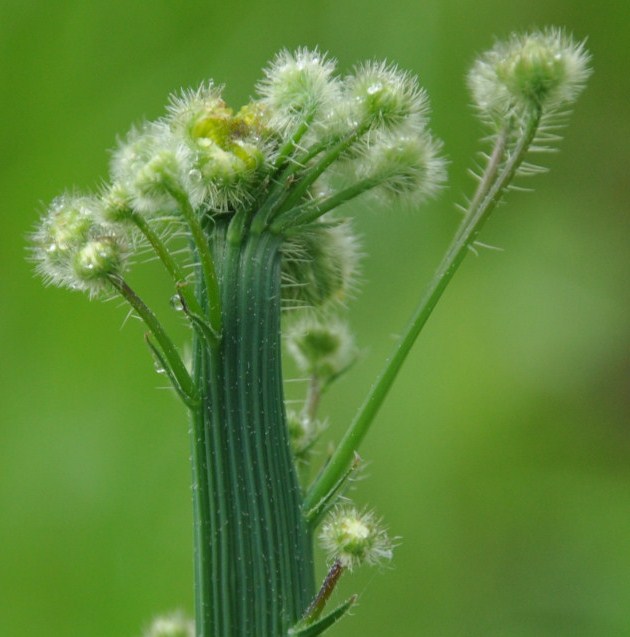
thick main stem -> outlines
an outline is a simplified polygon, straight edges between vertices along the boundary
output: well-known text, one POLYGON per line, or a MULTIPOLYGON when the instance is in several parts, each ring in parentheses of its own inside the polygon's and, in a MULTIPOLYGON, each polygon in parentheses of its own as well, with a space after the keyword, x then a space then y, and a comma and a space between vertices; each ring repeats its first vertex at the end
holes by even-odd
POLYGON ((220 285, 223 333, 220 345, 209 350, 201 338, 195 340, 195 377, 203 394, 203 404, 196 414, 193 430, 193 472, 197 488, 194 494, 195 510, 197 637, 281 637, 297 622, 313 597, 314 579, 309 531, 303 517, 300 489, 290 453, 283 394, 280 353, 280 239, 270 234, 247 237, 239 246, 228 242, 224 229, 215 228, 213 251, 220 285))

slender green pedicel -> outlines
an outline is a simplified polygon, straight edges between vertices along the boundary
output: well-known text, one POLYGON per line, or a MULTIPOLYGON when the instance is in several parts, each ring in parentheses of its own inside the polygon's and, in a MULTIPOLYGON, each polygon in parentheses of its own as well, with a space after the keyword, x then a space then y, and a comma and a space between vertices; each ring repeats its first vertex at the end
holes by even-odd
POLYGON ((110 183, 97 195, 65 194, 54 200, 33 236, 36 268, 46 281, 97 297, 121 296, 145 325, 147 346, 191 415, 195 622, 175 614, 156 619, 145 637, 316 637, 338 621, 355 603, 356 595, 329 607, 341 576, 363 563, 373 564, 391 559, 393 545, 374 513, 338 502, 348 480, 362 463, 357 451, 424 324, 488 218, 517 175, 537 172, 524 158, 552 139, 548 130, 555 113, 575 99, 589 73, 587 53, 559 30, 547 29, 501 42, 477 61, 468 79, 478 111, 491 130, 494 146, 461 225, 392 356, 336 449, 317 467, 314 450, 326 426, 318 412, 327 388, 356 363, 357 349, 342 311, 356 280, 358 244, 349 221, 339 216, 336 209, 357 198, 374 197, 381 205, 416 204, 436 194, 446 178, 440 143, 428 131, 428 99, 414 76, 386 63, 366 62, 344 78, 335 75, 335 61, 316 50, 282 51, 264 72, 257 98, 235 112, 212 82, 172 98, 164 118, 134 128, 113 154, 110 183), (192 364, 188 366, 157 314, 128 282, 134 256, 149 248, 162 263, 175 302, 191 329, 192 364), (286 413, 281 356, 282 334, 307 387, 301 408, 286 413), (328 572, 322 583, 316 584, 312 538, 318 537, 328 554, 328 572))

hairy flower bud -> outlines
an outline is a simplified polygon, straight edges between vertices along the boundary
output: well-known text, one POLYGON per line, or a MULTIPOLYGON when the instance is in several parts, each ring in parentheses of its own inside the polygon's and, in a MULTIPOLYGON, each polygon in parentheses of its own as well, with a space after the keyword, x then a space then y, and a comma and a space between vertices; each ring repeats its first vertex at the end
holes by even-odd
POLYGON ((191 199, 196 206, 202 206, 209 211, 225 211, 233 209, 250 200, 252 190, 258 182, 266 160, 267 144, 262 135, 265 128, 261 109, 245 108, 235 115, 220 96, 220 90, 211 83, 171 99, 168 122, 174 134, 181 139, 191 153, 191 163, 187 177, 191 199))
POLYGON ((101 211, 101 216, 104 221, 108 223, 123 223, 128 221, 133 211, 133 207, 131 197, 127 189, 121 183, 115 183, 105 188, 101 197, 102 202, 101 211))
POLYGON ((330 560, 337 560, 345 567, 351 570, 355 567, 364 563, 375 564, 392 558, 393 550, 392 542, 379 521, 372 512, 366 511, 361 512, 353 507, 343 506, 333 510, 323 524, 319 536, 322 546, 327 552, 330 560))
POLYGON ((49 283, 85 291, 92 296, 102 292, 107 276, 120 273, 124 268, 126 258, 125 239, 110 226, 102 222, 102 201, 96 197, 76 196, 66 194, 54 200, 33 237, 35 244, 35 258, 38 270, 49 283))
POLYGON ((446 180, 445 160, 439 156, 441 144, 430 136, 428 132, 395 132, 379 134, 369 146, 360 161, 360 171, 365 177, 378 179, 380 184, 376 191, 394 199, 406 199, 419 202, 434 195, 442 186, 446 180))
POLYGON ((172 134, 169 127, 163 122, 149 122, 130 132, 125 142, 121 144, 113 156, 111 167, 112 178, 128 191, 134 206, 139 212, 152 213, 164 212, 176 208, 176 203, 171 193, 173 188, 187 190, 187 177, 191 168, 191 156, 184 145, 172 134))
POLYGON ((95 296, 101 291, 103 281, 108 275, 120 272, 124 267, 125 256, 124 239, 117 234, 112 227, 102 223, 102 204, 99 198, 66 194, 54 200, 33 236, 35 247, 34 254, 38 272, 50 283, 74 289, 84 290, 95 296))
POLYGON ((311 121, 317 116, 325 116, 339 98, 339 81, 332 76, 336 63, 318 51, 302 48, 293 53, 284 50, 278 54, 265 71, 265 77, 257 86, 257 91, 262 97, 261 103, 269 112, 271 126, 282 132, 293 127, 302 121, 311 121))
POLYGON ((114 235, 106 236, 89 241, 76 252, 73 265, 76 276, 87 285, 91 285, 103 280, 110 275, 118 273, 122 265, 122 247, 114 235))
POLYGON ((282 290, 283 298, 289 305, 321 308, 332 303, 344 302, 353 288, 356 279, 359 257, 358 241, 349 221, 313 223, 301 232, 288 238, 283 247, 283 257, 282 269, 283 285, 282 290))
POLYGON ((294 457, 298 461, 307 461, 312 448, 326 427, 326 424, 318 420, 311 420, 304 415, 288 409, 287 414, 287 425, 289 434, 289 438, 294 457))
POLYGON ((357 354, 353 336, 347 324, 336 317, 323 317, 312 315, 307 315, 287 329, 286 337, 288 350, 294 359, 298 367, 302 372, 319 377, 324 380, 337 376, 351 365, 357 354))
POLYGON ((404 125, 415 128, 423 128, 426 124, 428 105, 426 94, 419 86, 415 77, 384 62, 370 62, 357 68, 354 75, 347 78, 345 82, 346 93, 351 100, 354 118, 359 125, 368 125, 375 128, 387 129, 404 125))
POLYGON ((577 97, 590 73, 588 65, 590 57, 581 42, 577 44, 560 29, 551 28, 522 35, 513 34, 507 41, 499 42, 476 61, 467 78, 475 103, 482 114, 493 119, 504 117, 514 110, 537 108, 552 110, 568 105, 577 97))

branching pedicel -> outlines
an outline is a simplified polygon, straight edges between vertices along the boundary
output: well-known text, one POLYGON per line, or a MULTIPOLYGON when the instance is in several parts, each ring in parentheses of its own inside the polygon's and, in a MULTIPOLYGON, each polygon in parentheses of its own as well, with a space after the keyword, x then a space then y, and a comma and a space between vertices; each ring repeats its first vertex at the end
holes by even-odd
POLYGON ((354 596, 331 611, 325 607, 341 575, 361 564, 391 559, 392 543, 374 515, 339 501, 348 477, 361 462, 356 452, 424 323, 485 222, 517 174, 534 174, 540 169, 524 161, 528 152, 547 150, 555 138, 556 115, 575 99, 588 75, 588 54, 560 31, 552 29, 509 38, 478 59, 468 78, 478 111, 489 127, 493 146, 460 227, 398 345, 334 453, 314 473, 312 450, 324 428, 317 416, 322 392, 354 363, 355 346, 340 309, 356 272, 357 244, 349 221, 333 211, 356 197, 376 197, 382 205, 422 201, 436 193, 446 177, 440 146, 428 130, 427 97, 413 76, 385 63, 365 63, 344 79, 334 75, 334 61, 316 51, 281 52, 266 71, 255 99, 235 113, 222 99, 220 88, 211 83, 172 98, 166 116, 132 131, 113 156, 110 185, 96 196, 64 194, 53 202, 34 235, 36 267, 48 282, 87 292, 92 297, 120 294, 146 324, 149 349, 191 413, 194 525, 195 625, 176 615, 157 620, 147 633, 152 637, 272 637, 320 635, 354 604, 354 596), (125 278, 133 257, 148 247, 158 256, 173 284, 174 302, 192 328, 193 360, 190 369, 155 315, 125 278), (288 350, 310 383, 300 412, 285 412, 280 359, 281 309, 292 308, 285 316, 288 350), (319 536, 330 557, 330 572, 318 589, 313 578, 312 537, 320 524, 319 536), (186 257, 172 247, 173 236, 186 237, 186 257))

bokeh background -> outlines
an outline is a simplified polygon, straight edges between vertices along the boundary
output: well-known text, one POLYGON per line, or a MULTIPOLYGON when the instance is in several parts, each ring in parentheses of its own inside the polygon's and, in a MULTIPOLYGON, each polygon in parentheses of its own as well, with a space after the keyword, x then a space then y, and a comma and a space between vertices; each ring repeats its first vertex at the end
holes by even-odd
MULTIPOLYGON (((360 571, 345 580, 339 595, 360 592, 358 611, 330 632, 331 636, 462 637, 595 637, 630 635, 630 347, 629 328, 630 3, 614 0, 453 0, 199 1, 0 0, 0 111, 2 222, 0 237, 0 635, 137 637, 154 614, 177 608, 191 612, 191 536, 187 425, 184 411, 153 372, 140 327, 116 303, 100 304, 68 292, 43 288, 27 264, 26 238, 44 205, 66 188, 92 189, 107 174, 108 150, 133 122, 161 115, 168 92, 210 77, 227 84, 226 97, 236 106, 247 100, 265 62, 281 47, 318 46, 337 57, 341 71, 366 58, 388 58, 419 74, 432 99, 434 133, 443 139, 450 164, 450 188, 420 212, 353 209, 366 254, 362 291, 349 310, 364 355, 352 374, 330 391, 324 406, 334 440, 355 410, 391 348, 457 224, 455 204, 474 186, 467 174, 482 131, 470 109, 463 78, 473 59, 499 36, 536 25, 564 25, 579 38, 587 37, 596 70, 574 113, 559 154, 547 159, 552 173, 536 180, 534 194, 514 193, 488 226, 482 239, 505 250, 468 258, 427 326, 362 451, 369 465, 353 498, 378 510, 400 542, 391 568, 360 571)), ((146 267, 134 280, 154 305, 166 311, 170 291, 157 268, 146 267)))

